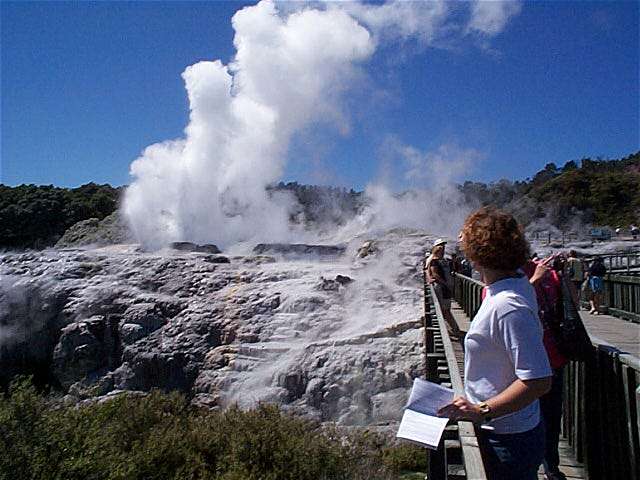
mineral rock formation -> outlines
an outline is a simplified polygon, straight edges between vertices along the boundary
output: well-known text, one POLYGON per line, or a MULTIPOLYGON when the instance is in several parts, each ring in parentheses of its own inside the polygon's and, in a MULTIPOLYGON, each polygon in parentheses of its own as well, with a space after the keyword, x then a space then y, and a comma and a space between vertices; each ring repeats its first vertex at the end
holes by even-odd
POLYGON ((420 288, 420 262, 430 241, 423 233, 394 232, 375 239, 377 254, 360 258, 357 254, 362 238, 340 247, 291 245, 256 247, 252 255, 227 257, 199 247, 142 252, 135 244, 86 249, 0 254, 0 380, 6 382, 12 374, 28 371, 58 386, 77 402, 118 391, 144 391, 154 388, 185 391, 195 403, 217 409, 235 403, 247 408, 263 401, 275 402, 309 417, 349 425, 382 424, 399 420, 412 379, 423 372, 421 317, 423 304, 420 288), (293 259, 281 256, 287 251, 310 256, 293 259))
POLYGON ((58 248, 86 246, 88 245, 99 246, 130 242, 133 238, 124 220, 118 211, 116 211, 100 221, 98 218, 92 218, 78 222, 68 229, 56 244, 58 248))

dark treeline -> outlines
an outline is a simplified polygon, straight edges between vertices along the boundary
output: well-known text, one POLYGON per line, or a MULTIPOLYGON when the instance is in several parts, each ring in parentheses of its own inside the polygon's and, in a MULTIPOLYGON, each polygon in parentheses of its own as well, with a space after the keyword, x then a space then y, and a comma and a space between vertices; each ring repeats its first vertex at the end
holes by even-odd
POLYGON ((553 163, 548 164, 532 178, 522 181, 502 180, 488 184, 473 182, 465 182, 460 188, 468 203, 478 202, 482 205, 492 204, 512 211, 521 222, 528 224, 538 218, 546 217, 550 224, 560 228, 573 223, 577 218, 582 223, 613 227, 620 226, 624 228, 640 222, 640 151, 619 160, 583 159, 579 162, 571 161, 560 167, 553 163))
POLYGON ((0 246, 7 248, 41 248, 52 245, 63 235, 66 229, 79 221, 91 218, 103 219, 114 211, 117 207, 123 187, 115 188, 111 186, 90 183, 76 188, 63 188, 51 186, 22 185, 15 187, 0 185, 0 246))
MULTIPOLYGON (((561 228, 576 222, 615 227, 640 223, 640 151, 619 160, 585 159, 567 162, 562 167, 550 162, 532 177, 522 181, 502 180, 490 183, 472 182, 468 181, 458 187, 470 207, 490 204, 512 211, 521 222, 528 224, 544 217, 551 224, 561 228)), ((67 229, 78 221, 94 218, 101 220, 115 211, 124 188, 91 183, 71 189, 48 186, 23 185, 15 187, 0 185, 0 248, 39 248, 54 245, 67 229)), ((292 221, 324 225, 341 224, 361 211, 367 203, 364 193, 343 188, 280 182, 269 189, 272 193, 291 192, 300 206, 292 215, 292 221)))

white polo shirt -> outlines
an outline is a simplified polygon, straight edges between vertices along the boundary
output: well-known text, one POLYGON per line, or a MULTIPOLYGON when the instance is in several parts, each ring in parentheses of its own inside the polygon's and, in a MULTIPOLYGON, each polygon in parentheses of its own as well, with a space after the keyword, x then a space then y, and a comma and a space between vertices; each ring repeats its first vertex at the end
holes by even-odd
MULTIPOLYGON (((538 317, 538 307, 534 290, 525 276, 515 278, 508 278, 494 283, 488 286, 486 296, 470 327, 465 339, 465 394, 470 401, 477 403, 485 401, 503 391, 517 379, 526 380, 549 377, 552 373, 542 339, 543 334, 541 323, 538 317)), ((540 420, 539 402, 537 400, 521 410, 493 420, 490 424, 496 433, 517 433, 527 431, 537 426, 540 420)))

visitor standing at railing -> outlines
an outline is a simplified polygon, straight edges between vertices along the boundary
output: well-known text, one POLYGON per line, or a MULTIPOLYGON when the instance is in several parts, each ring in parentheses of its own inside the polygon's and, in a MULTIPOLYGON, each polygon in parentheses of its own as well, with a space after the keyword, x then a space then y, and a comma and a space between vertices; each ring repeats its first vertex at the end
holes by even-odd
POLYGON ((589 281, 589 287, 591 292, 590 301, 591 310, 588 312, 594 315, 599 315, 604 291, 604 282, 603 278, 606 274, 606 268, 604 265, 603 261, 600 257, 596 257, 589 268, 587 276, 589 281))
POLYGON ((444 256, 446 241, 443 239, 439 239, 434 242, 431 252, 425 263, 425 273, 428 284, 433 285, 441 307, 444 318, 448 325, 450 334, 456 337, 461 337, 461 332, 451 312, 451 304, 452 292, 449 267, 445 263, 444 256))
POLYGON ((491 480, 536 480, 538 467, 542 463, 544 454, 544 429, 540 416, 539 397, 548 392, 551 386, 551 370, 543 342, 542 328, 538 316, 538 308, 533 287, 519 269, 527 260, 529 248, 522 229, 511 215, 491 208, 482 208, 469 216, 465 222, 461 236, 463 251, 481 274, 488 287, 487 294, 470 327, 465 339, 465 397, 456 397, 452 403, 441 410, 439 414, 455 419, 466 419, 479 424, 486 423, 491 430, 480 428, 479 435, 486 469, 491 480))

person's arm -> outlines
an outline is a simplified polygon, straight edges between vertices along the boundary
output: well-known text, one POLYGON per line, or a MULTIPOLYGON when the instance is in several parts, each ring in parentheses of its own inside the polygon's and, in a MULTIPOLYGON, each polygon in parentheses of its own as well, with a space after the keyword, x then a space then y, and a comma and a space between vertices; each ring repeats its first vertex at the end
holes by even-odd
MULTIPOLYGON (((491 418, 496 418, 521 410, 549 391, 552 384, 552 377, 538 378, 540 379, 522 380, 518 379, 497 395, 489 399, 484 402, 490 407, 490 414, 491 418)), ((438 411, 438 415, 450 418, 456 420, 467 420, 477 423, 482 423, 485 418, 480 409, 479 404, 474 404, 464 397, 459 396, 454 399, 452 403, 444 407, 438 411)))
POLYGON ((549 265, 553 260, 554 256, 550 256, 540 262, 536 262, 536 267, 534 272, 529 280, 532 285, 534 285, 543 278, 546 273, 550 269, 549 265))
POLYGON ((431 283, 430 264, 430 260, 428 260, 425 262, 424 269, 424 273, 427 283, 431 283))
MULTIPOLYGON (((527 310, 520 310, 510 312, 503 316, 498 324, 502 346, 512 362, 516 379, 506 388, 494 396, 484 401, 491 409, 489 416, 494 419, 522 409, 550 390, 552 381, 552 374, 547 354, 542 341, 542 328, 538 319, 533 313, 527 310)), ((476 422, 484 420, 479 404, 475 404, 464 397, 456 397, 453 402, 439 411, 440 415, 455 419, 466 419, 476 422)))

